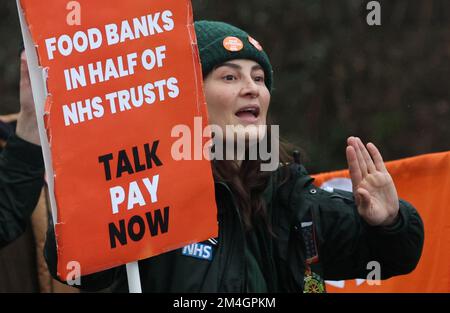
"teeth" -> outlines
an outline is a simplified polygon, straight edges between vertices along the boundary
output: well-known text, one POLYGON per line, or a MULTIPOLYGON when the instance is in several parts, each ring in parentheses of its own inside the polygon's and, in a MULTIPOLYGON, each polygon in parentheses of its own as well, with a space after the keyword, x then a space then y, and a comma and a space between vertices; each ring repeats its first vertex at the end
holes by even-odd
POLYGON ((241 112, 254 112, 258 111, 254 108, 247 108, 245 109, 239 111, 241 112))
POLYGON ((252 114, 256 117, 257 117, 259 110, 258 108, 251 107, 249 108, 244 108, 238 111, 238 112, 235 114, 240 113, 248 112, 252 114))

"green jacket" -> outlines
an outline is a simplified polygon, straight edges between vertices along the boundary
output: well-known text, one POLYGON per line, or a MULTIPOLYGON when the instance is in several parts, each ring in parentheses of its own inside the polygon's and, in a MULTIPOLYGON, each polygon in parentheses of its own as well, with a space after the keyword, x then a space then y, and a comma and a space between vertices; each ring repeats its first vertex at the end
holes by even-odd
MULTIPOLYGON (((326 192, 313 185, 313 180, 301 165, 291 164, 274 172, 264 194, 272 224, 273 236, 259 223, 251 232, 245 233, 240 216, 239 207, 229 187, 223 182, 215 182, 216 198, 218 209, 219 236, 200 243, 198 247, 208 247, 208 257, 198 257, 186 248, 179 249, 151 258, 138 261, 143 292, 246 292, 250 279, 248 274, 249 262, 257 263, 265 281, 265 289, 270 292, 302 292, 305 284, 305 271, 310 267, 313 273, 324 279, 335 280, 358 278, 366 278, 369 273, 367 266, 370 261, 377 261, 380 265, 382 279, 411 272, 416 267, 421 254, 424 236, 422 221, 414 208, 405 201, 400 201, 400 217, 395 225, 388 227, 371 227, 361 219, 356 209, 352 194, 344 191, 326 192), (285 170, 290 172, 289 179, 283 184, 279 183, 285 170), (316 255, 314 262, 309 266, 307 260, 316 255), (252 246, 251 257, 247 253, 252 246)), ((125 265, 109 270, 81 277, 81 289, 92 291, 106 290, 115 291, 128 291, 125 265)), ((50 224, 44 253, 51 273, 56 278, 57 255, 54 231, 50 224)))
POLYGON ((13 135, 8 141, 6 148, 0 153, 0 248, 12 242, 25 232, 28 223, 33 211, 37 204, 44 182, 44 172, 42 152, 40 147, 26 142, 13 135))
MULTIPOLYGON (((313 248, 304 227, 312 222, 319 261, 311 265, 312 271, 323 279, 336 280, 359 278, 366 278, 369 273, 367 266, 370 261, 377 261, 380 265, 382 279, 411 272, 416 267, 421 254, 424 236, 422 222, 416 210, 405 201, 400 201, 400 218, 396 224, 388 228, 382 227, 371 227, 360 218, 355 205, 352 194, 344 191, 326 192, 313 185, 313 179, 308 176, 303 166, 293 164, 288 167, 291 172, 290 179, 284 184, 280 186, 281 169, 273 173, 272 178, 264 194, 272 221, 273 231, 276 236, 271 236, 260 224, 249 234, 245 233, 241 222, 238 205, 229 187, 224 182, 216 182, 216 200, 218 207, 219 237, 200 244, 212 247, 212 260, 195 258, 183 254, 183 248, 138 262, 143 292, 247 292, 248 277, 246 267, 248 245, 258 240, 258 252, 254 257, 259 264, 269 292, 302 292, 304 288, 307 255, 313 248)), ((81 288, 92 291, 108 288, 113 291, 127 291, 127 284, 125 266, 82 277, 81 288)), ((53 229, 50 227, 45 251, 48 264, 54 276, 56 268, 56 253, 53 229)))

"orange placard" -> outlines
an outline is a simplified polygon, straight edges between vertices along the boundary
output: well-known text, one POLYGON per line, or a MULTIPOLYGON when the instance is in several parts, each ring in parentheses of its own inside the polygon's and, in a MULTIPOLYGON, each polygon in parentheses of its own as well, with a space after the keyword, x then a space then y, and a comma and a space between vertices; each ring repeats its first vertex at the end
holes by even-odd
MULTIPOLYGON (((55 228, 58 248, 58 274, 64 281, 69 271, 66 266, 73 261, 79 262, 82 276, 88 274, 156 255, 196 242, 217 236, 217 213, 210 162, 206 160, 173 160, 171 148, 177 138, 172 137, 171 130, 177 125, 194 126, 194 117, 202 117, 203 127, 207 125, 206 107, 202 87, 202 79, 192 15, 191 3, 187 0, 135 0, 128 2, 117 0, 75 0, 79 6, 67 7, 68 1, 54 0, 39 1, 21 0, 20 4, 37 51, 40 66, 46 70, 47 97, 43 119, 50 149, 57 217, 55 228)), ((211 139, 202 137, 204 143, 211 139)))
MULTIPOLYGON (((399 196, 414 205, 424 222, 425 236, 424 246, 421 258, 415 270, 407 275, 397 276, 384 281, 380 281, 381 285, 369 285, 365 280, 358 280, 338 282, 332 282, 326 288, 331 292, 450 292, 450 212, 449 208, 450 198, 450 152, 443 152, 408 158, 390 162, 386 162, 386 167, 393 178, 399 196)), ((347 186, 351 186, 348 171, 337 171, 315 175, 315 185, 320 186, 324 184, 336 184, 343 189, 347 186)))

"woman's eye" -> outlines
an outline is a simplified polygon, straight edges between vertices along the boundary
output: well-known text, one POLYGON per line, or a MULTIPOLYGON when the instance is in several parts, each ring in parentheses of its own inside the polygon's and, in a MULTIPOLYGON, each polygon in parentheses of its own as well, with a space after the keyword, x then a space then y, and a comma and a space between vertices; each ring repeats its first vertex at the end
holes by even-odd
POLYGON ((237 78, 233 75, 227 75, 223 76, 223 79, 227 81, 232 81, 236 79, 237 78))
POLYGON ((257 76, 254 78, 255 82, 264 82, 265 80, 264 76, 257 76))

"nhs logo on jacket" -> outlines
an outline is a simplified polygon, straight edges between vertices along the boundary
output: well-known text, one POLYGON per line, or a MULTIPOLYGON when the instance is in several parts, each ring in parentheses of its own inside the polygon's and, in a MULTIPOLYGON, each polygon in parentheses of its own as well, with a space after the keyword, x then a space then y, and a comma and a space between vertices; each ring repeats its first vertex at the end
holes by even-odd
POLYGON ((182 248, 182 253, 183 255, 197 258, 211 261, 212 259, 212 250, 213 250, 211 245, 199 243, 194 243, 196 244, 191 244, 186 246, 182 248))

